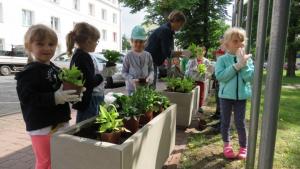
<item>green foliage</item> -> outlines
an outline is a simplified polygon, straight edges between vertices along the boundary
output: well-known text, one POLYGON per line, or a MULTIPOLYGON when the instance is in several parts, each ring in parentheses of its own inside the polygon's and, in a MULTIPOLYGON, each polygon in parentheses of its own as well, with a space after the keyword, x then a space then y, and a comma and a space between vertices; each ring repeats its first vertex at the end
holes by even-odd
POLYGON ((117 99, 115 103, 114 104, 117 108, 119 111, 121 116, 124 117, 135 117, 141 115, 137 108, 135 107, 135 103, 133 101, 131 96, 121 95, 123 96, 118 96, 114 95, 117 99))
POLYGON ((122 130, 123 126, 123 119, 119 118, 119 114, 115 106, 111 104, 109 105, 103 105, 105 106, 100 105, 100 112, 98 116, 96 118, 96 123, 100 124, 100 126, 98 130, 99 133, 109 133, 118 131, 122 130))
POLYGON ((83 86, 84 82, 83 77, 83 75, 79 69, 74 65, 69 69, 65 68, 61 69, 61 71, 58 76, 60 80, 71 83, 72 84, 79 86, 83 86))
POLYGON ((193 59, 198 57, 196 56, 202 55, 203 51, 202 47, 199 46, 193 43, 191 43, 188 48, 188 50, 193 54, 188 58, 193 59))
POLYGON ((104 53, 104 57, 109 61, 107 62, 115 63, 119 60, 121 55, 118 51, 110 50, 106 50, 104 53))
POLYGON ((200 75, 206 74, 205 73, 207 69, 205 64, 199 64, 197 68, 198 71, 200 75))
POLYGON ((154 105, 156 94, 156 93, 152 88, 148 87, 139 87, 134 93, 132 96, 132 100, 138 110, 142 114, 148 111, 153 111, 154 109, 154 105))
POLYGON ((194 83, 196 82, 190 78, 182 78, 184 79, 178 78, 169 78, 170 77, 162 79, 165 81, 167 86, 167 90, 173 92, 177 92, 188 93, 192 91, 195 86, 194 83))
POLYGON ((130 49, 131 47, 130 43, 124 34, 122 37, 122 49, 123 51, 126 50, 130 49))

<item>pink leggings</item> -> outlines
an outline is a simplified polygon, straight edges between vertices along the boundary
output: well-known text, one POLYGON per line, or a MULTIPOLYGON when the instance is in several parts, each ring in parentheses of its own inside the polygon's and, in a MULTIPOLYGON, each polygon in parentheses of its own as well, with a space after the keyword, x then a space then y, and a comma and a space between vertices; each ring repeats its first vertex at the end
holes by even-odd
POLYGON ((34 152, 36 161, 35 165, 35 169, 51 169, 51 163, 50 146, 50 135, 34 135, 32 136, 31 137, 33 150, 34 152))

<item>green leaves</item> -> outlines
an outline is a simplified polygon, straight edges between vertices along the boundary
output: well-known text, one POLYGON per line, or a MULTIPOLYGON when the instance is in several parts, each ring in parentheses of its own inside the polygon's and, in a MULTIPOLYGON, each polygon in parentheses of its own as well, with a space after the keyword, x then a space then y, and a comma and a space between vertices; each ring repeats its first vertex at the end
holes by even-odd
POLYGON ((200 75, 206 74, 205 73, 207 69, 205 64, 199 64, 197 68, 198 71, 200 75))
POLYGON ((114 95, 117 99, 115 103, 116 107, 119 109, 120 113, 121 116, 124 117, 133 117, 138 116, 142 113, 140 112, 139 112, 135 106, 135 103, 133 101, 131 96, 124 96, 126 95, 118 96, 114 95))
POLYGON ((115 63, 119 60, 121 55, 118 51, 110 50, 106 50, 104 53, 104 57, 109 61, 107 62, 115 63))
POLYGON ((188 50, 193 54, 190 56, 190 59, 197 58, 197 56, 202 55, 203 51, 202 47, 199 46, 193 43, 191 43, 189 47, 188 46, 188 50))
POLYGON ((167 86, 167 90, 173 92, 177 92, 188 93, 192 91, 195 86, 194 83, 196 82, 190 78, 182 78, 184 79, 178 78, 164 78, 163 80, 165 81, 167 86))
POLYGON ((112 132, 119 131, 123 128, 123 119, 119 118, 119 114, 117 111, 116 107, 112 104, 108 105, 106 105, 104 106, 100 105, 100 112, 98 116, 96 118, 96 123, 100 124, 100 126, 98 132, 103 133, 108 133, 112 132))
POLYGON ((74 65, 70 68, 72 69, 63 68, 59 74, 58 76, 60 80, 71 83, 78 86, 83 86, 84 82, 83 79, 83 75, 79 69, 74 65))

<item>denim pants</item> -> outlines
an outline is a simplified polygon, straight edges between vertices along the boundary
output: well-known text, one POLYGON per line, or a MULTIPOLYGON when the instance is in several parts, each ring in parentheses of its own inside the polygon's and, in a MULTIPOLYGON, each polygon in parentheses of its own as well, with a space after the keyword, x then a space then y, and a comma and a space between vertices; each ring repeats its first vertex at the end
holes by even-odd
POLYGON ((80 111, 78 110, 77 112, 76 123, 78 123, 85 120, 95 116, 98 115, 99 111, 99 106, 104 100, 104 96, 98 95, 92 95, 92 97, 89 104, 88 109, 87 107, 84 111, 80 111))
POLYGON ((243 148, 247 147, 247 140, 245 124, 245 116, 246 100, 236 100, 226 99, 220 98, 221 116, 221 131, 223 142, 228 143, 230 142, 230 124, 232 111, 233 109, 234 115, 234 119, 236 128, 238 133, 239 143, 240 147, 244 147, 243 148))

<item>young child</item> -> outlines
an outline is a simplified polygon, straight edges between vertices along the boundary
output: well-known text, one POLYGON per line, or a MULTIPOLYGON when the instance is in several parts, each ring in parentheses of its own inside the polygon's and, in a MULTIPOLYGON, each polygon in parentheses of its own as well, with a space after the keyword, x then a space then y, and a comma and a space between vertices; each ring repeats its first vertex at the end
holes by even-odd
POLYGON ((82 101, 77 103, 73 105, 73 108, 77 110, 76 124, 82 121, 97 115, 98 109, 98 103, 103 99, 100 95, 92 95, 94 87, 98 86, 103 82, 103 78, 100 73, 95 75, 95 70, 94 66, 93 61, 89 53, 90 52, 94 52, 98 43, 99 37, 100 39, 100 34, 98 30, 93 26, 85 22, 81 22, 76 24, 73 30, 67 36, 67 47, 68 55, 72 57, 70 67, 74 65, 78 67, 78 68, 83 74, 84 82, 84 86, 86 90, 83 94, 82 101), (72 51, 76 43, 76 48, 74 54, 72 51))
POLYGON ((25 48, 30 58, 31 62, 26 65, 23 71, 16 74, 17 86, 17 93, 20 101, 23 117, 26 125, 26 129, 31 137, 32 145, 36 160, 35 169, 51 169, 50 150, 50 135, 57 130, 67 126, 70 119, 70 110, 68 102, 75 102, 80 101, 80 96, 76 95, 74 90, 62 90, 62 82, 59 80, 58 75, 60 69, 52 63, 50 61, 54 54, 57 46, 57 36, 53 30, 43 25, 32 25, 25 34, 25 48))
POLYGON ((244 51, 244 47, 247 40, 246 33, 243 29, 239 28, 229 28, 224 35, 224 46, 227 52, 225 55, 219 57, 216 64, 215 73, 216 77, 220 84, 219 94, 221 111, 221 129, 222 137, 224 144, 224 156, 227 158, 234 158, 245 159, 247 155, 247 140, 245 124, 245 117, 246 99, 250 97, 251 93, 251 86, 250 82, 253 78, 254 68, 253 62, 250 54, 246 55, 244 51), (238 134, 240 149, 237 155, 234 154, 232 147, 230 143, 230 122, 231 118, 232 110, 234 111, 234 119, 238 134))
POLYGON ((200 87, 200 91, 199 96, 200 94, 199 104, 199 108, 198 112, 203 113, 203 111, 202 107, 204 103, 205 91, 205 80, 206 80, 209 73, 210 72, 208 72, 201 74, 199 73, 198 69, 198 65, 201 64, 205 64, 205 65, 207 68, 211 66, 210 63, 210 61, 204 57, 206 51, 206 47, 202 47, 202 53, 198 53, 197 56, 198 57, 194 59, 190 59, 187 66, 186 75, 196 81, 197 85, 200 87))
POLYGON ((173 63, 169 73, 168 76, 171 77, 178 77, 183 78, 184 76, 185 75, 181 72, 180 67, 180 61, 179 57, 173 57, 172 60, 173 63))
POLYGON ((144 83, 146 82, 147 84, 152 83, 154 76, 153 64, 151 54, 145 51, 144 52, 144 48, 146 37, 146 33, 143 27, 141 26, 135 26, 132 31, 131 38, 132 49, 127 54, 124 59, 123 63, 122 76, 125 78, 126 82, 126 88, 128 92, 129 96, 130 95, 136 90, 137 85, 139 85, 139 83, 144 83))

